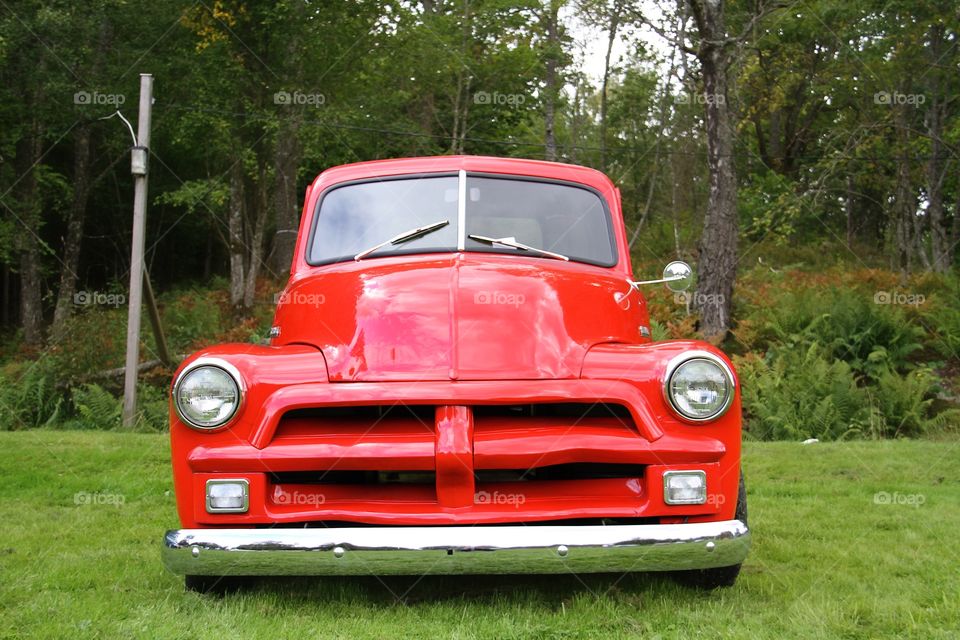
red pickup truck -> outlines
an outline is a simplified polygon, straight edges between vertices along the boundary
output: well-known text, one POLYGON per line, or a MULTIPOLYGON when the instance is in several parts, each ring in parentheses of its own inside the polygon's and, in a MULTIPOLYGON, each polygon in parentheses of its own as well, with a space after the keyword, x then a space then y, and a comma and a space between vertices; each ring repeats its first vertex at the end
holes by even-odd
POLYGON ((662 282, 675 289, 692 279, 688 265, 672 262, 660 280, 634 281, 618 189, 604 174, 584 167, 530 160, 448 156, 364 162, 323 171, 307 191, 289 282, 280 294, 269 346, 227 344, 203 350, 184 361, 172 385, 170 434, 180 529, 166 532, 161 558, 169 569, 186 577, 187 588, 209 590, 223 577, 268 575, 439 574, 671 571, 688 582, 709 588, 733 583, 750 545, 741 467, 741 416, 738 378, 727 356, 707 343, 687 340, 653 342, 642 285, 662 282))

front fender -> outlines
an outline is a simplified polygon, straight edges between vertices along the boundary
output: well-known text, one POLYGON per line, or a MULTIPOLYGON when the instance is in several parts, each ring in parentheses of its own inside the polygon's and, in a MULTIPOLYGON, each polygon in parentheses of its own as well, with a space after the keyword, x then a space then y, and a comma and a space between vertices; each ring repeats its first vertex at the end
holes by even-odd
POLYGON ((248 442, 257 426, 258 408, 279 388, 302 383, 328 383, 326 364, 322 353, 315 347, 297 344, 277 347, 235 343, 215 346, 194 353, 181 364, 173 378, 174 384, 184 370, 201 359, 226 362, 240 373, 245 391, 242 404, 236 415, 226 428, 210 432, 200 432, 188 426, 181 421, 173 405, 172 386, 169 412, 171 448, 175 488, 178 498, 178 508, 182 521, 187 522, 193 517, 189 510, 193 500, 189 484, 190 472, 188 465, 189 453, 199 446, 213 446, 243 442, 248 442))
POLYGON ((586 354, 580 378, 589 379, 628 381, 637 387, 646 398, 659 427, 665 433, 692 438, 710 438, 723 442, 725 453, 720 461, 722 484, 717 499, 724 501, 722 512, 725 517, 733 518, 739 485, 742 427, 740 381, 732 362, 723 352, 706 342, 694 340, 675 340, 644 344, 603 344, 595 346, 586 354), (664 380, 668 363, 678 356, 692 351, 706 351, 721 359, 729 366, 734 378, 734 398, 727 411, 715 420, 703 423, 691 423, 680 418, 671 407, 664 394, 664 380))

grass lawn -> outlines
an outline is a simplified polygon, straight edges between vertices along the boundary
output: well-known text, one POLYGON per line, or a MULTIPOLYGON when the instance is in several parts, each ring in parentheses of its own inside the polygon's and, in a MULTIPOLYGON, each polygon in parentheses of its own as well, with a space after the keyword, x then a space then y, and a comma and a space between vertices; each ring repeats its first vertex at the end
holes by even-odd
POLYGON ((113 638, 374 637, 378 638, 515 637, 556 638, 589 637, 954 638, 960 636, 960 479, 960 441, 901 441, 825 444, 753 443, 746 446, 745 463, 754 546, 737 586, 708 594, 685 588, 654 574, 622 576, 474 577, 262 580, 249 590, 220 599, 184 592, 181 579, 166 572, 159 562, 159 545, 164 529, 177 527, 165 436, 103 432, 0 432, 0 517, 3 523, 0 545, 0 637, 61 638, 113 638))

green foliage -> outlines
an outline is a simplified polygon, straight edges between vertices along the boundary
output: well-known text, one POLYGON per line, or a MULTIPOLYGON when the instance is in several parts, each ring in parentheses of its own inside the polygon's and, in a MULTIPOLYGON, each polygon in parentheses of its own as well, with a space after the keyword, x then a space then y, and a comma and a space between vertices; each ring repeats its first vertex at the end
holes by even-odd
MULTIPOLYGON (((70 393, 74 416, 67 421, 66 426, 79 429, 113 430, 122 427, 122 398, 97 384, 86 383, 73 388, 70 393)), ((157 432, 166 430, 168 422, 168 404, 166 392, 164 388, 146 384, 139 384, 137 392, 137 401, 138 411, 134 427, 135 431, 157 432)))
POLYGON ((670 339, 671 337, 668 327, 661 322, 651 317, 650 321, 651 337, 654 342, 657 342, 670 339))
POLYGON ((735 359, 742 382, 746 434, 762 440, 819 438, 824 441, 864 435, 872 438, 918 436, 947 428, 960 412, 949 410, 936 413, 932 405, 938 381, 929 369, 917 369, 903 376, 888 368, 873 374, 874 385, 863 385, 864 380, 847 362, 829 357, 822 346, 813 344, 803 349, 784 346, 771 350, 764 359, 754 355, 735 359))
POLYGON ((738 358, 736 362, 741 379, 746 426, 745 430, 751 437, 763 440, 816 438, 826 440, 838 439, 861 429, 870 420, 868 397, 865 391, 858 387, 855 374, 849 364, 825 357, 820 347, 812 345, 803 350, 792 348, 769 354, 767 358, 738 358))
POLYGON ((122 410, 122 402, 112 394, 96 384, 86 384, 71 389, 71 400, 77 416, 74 422, 77 427, 85 429, 113 429, 121 426, 122 410))
POLYGON ((169 397, 167 388, 152 385, 140 384, 138 388, 138 412, 136 428, 141 431, 162 432, 167 430, 169 422, 169 397))
POLYGON ((767 239, 778 245, 788 244, 795 231, 796 221, 802 216, 804 204, 790 180, 781 174, 771 171, 750 176, 751 180, 738 191, 739 214, 745 225, 745 236, 752 240, 767 239))
POLYGON ((247 341, 253 344, 269 344, 271 325, 269 322, 260 322, 251 331, 247 341))
POLYGON ((947 359, 960 361, 960 278, 955 276, 946 280, 943 290, 934 293, 930 302, 932 310, 924 316, 923 321, 932 334, 931 346, 947 359))
POLYGON ((225 208, 229 198, 229 186, 219 179, 188 180, 178 188, 160 195, 155 201, 159 204, 166 204, 182 207, 191 214, 213 211, 221 212, 225 208))
MULTIPOLYGON (((89 306, 70 317, 59 343, 35 360, 16 361, 0 368, 0 431, 46 427, 64 427, 82 429, 116 429, 121 425, 122 401, 110 384, 89 382, 98 373, 123 366, 126 325, 126 309, 121 307, 89 306)), ((168 293, 161 300, 161 312, 171 350, 182 355, 203 344, 230 340, 224 334, 221 306, 224 296, 222 289, 197 289, 168 293)), ((138 385, 138 413, 135 429, 142 431, 164 431, 168 423, 168 390, 169 374, 160 370, 150 380, 160 383, 138 385)), ((144 358, 153 358, 153 334, 145 327, 141 352, 144 358)), ((249 321, 251 328, 240 327, 240 333, 247 331, 258 336, 268 330, 249 321)))
MULTIPOLYGON (((58 368, 58 380, 67 385, 74 385, 79 380, 92 374, 123 366, 126 342, 127 311, 124 305, 116 306, 92 306, 79 309, 66 323, 64 334, 50 352, 56 360, 58 368)), ((144 322, 147 334, 149 329, 144 322)))
POLYGON ((876 304, 873 297, 859 291, 844 289, 806 289, 791 291, 760 311, 766 318, 759 336, 761 342, 752 346, 760 347, 764 344, 780 344, 796 349, 805 350, 814 345, 822 346, 825 357, 844 361, 856 372, 875 377, 887 370, 904 371, 910 367, 910 356, 919 349, 926 334, 924 329, 913 324, 901 309, 890 305, 876 304))
POLYGON ((43 357, 37 360, 18 363, 0 369, 0 430, 16 430, 48 426, 57 423, 65 414, 62 393, 56 388, 57 366, 53 358, 43 357))
POLYGON ((960 417, 960 410, 950 409, 935 414, 932 407, 934 400, 933 395, 938 386, 938 378, 928 369, 917 369, 903 377, 891 371, 886 371, 879 375, 876 386, 870 397, 872 414, 870 428, 874 435, 889 437, 910 436, 918 436, 945 429, 960 417))
POLYGON ((760 439, 783 439, 917 436, 947 429, 954 423, 958 413, 935 400, 942 384, 938 373, 926 361, 931 350, 944 335, 953 335, 946 321, 933 318, 951 314, 954 304, 934 305, 930 311, 931 300, 950 296, 950 282, 939 278, 920 278, 901 286, 926 298, 922 307, 891 304, 887 294, 895 288, 896 274, 874 270, 851 271, 842 268, 831 271, 781 271, 764 269, 751 272, 743 282, 735 347, 745 355, 736 358, 741 375, 747 434, 760 439))
MULTIPOLYGON (((0 430, 16 430, 38 428, 68 428, 88 430, 111 430, 121 427, 122 399, 97 383, 84 383, 65 391, 56 386, 56 363, 53 358, 45 357, 35 361, 6 367, 0 374, 0 430)), ((162 431, 167 428, 168 406, 166 389, 141 383, 138 387, 138 414, 135 429, 139 431, 162 431)))
POLYGON ((217 334, 222 330, 223 316, 220 305, 222 298, 222 292, 209 289, 193 289, 171 296, 172 300, 164 306, 161 313, 170 349, 177 353, 185 353, 192 350, 192 346, 217 334))
POLYGON ((939 352, 945 357, 960 360, 960 306, 951 306, 942 308, 930 316, 932 328, 935 333, 934 343, 939 352))

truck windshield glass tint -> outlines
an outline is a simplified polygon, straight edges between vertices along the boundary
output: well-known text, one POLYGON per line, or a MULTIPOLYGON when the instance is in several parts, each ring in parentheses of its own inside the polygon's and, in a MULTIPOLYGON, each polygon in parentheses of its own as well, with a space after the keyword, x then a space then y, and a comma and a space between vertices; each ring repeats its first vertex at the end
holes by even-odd
MULTIPOLYGON (((511 237, 520 243, 566 256, 572 260, 607 266, 615 264, 613 241, 607 211, 600 196, 589 190, 557 183, 467 176, 466 234, 496 238, 511 237)), ((467 251, 517 253, 516 249, 479 242, 468 237, 464 246, 467 251)))
POLYGON ((458 180, 457 176, 400 179, 354 184, 333 189, 324 196, 314 227, 314 233, 309 262, 316 264, 350 260, 359 253, 404 231, 431 224, 439 220, 449 220, 450 224, 427 235, 396 245, 388 245, 371 254, 370 258, 399 253, 422 253, 455 250, 457 245, 458 180))
POLYGON ((591 190, 558 183, 467 175, 465 190, 465 230, 458 216, 461 190, 457 176, 404 178, 352 184, 332 189, 321 199, 309 255, 311 265, 351 260, 360 252, 406 230, 430 224, 438 220, 450 220, 449 224, 423 237, 400 244, 386 246, 371 254, 367 259, 390 255, 457 251, 458 243, 467 251, 539 256, 501 245, 484 244, 469 238, 470 234, 499 238, 514 238, 517 242, 567 256, 572 260, 611 267, 617 260, 608 212, 601 197, 591 190))

